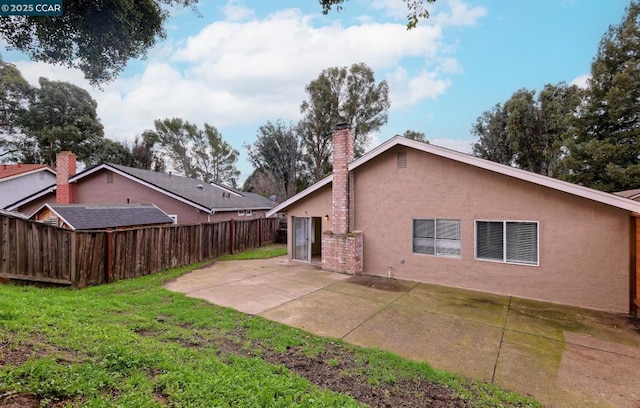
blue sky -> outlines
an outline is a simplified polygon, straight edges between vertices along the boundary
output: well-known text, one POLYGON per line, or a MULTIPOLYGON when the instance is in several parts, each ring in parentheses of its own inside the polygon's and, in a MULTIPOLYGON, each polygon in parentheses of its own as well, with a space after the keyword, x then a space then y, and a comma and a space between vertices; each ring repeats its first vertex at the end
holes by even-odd
POLYGON ((39 76, 71 82, 88 90, 98 103, 98 112, 108 138, 130 141, 146 129, 152 128, 154 119, 179 117, 201 125, 206 122, 217 127, 228 142, 240 152, 239 168, 244 180, 253 169, 246 159, 244 145, 255 140, 258 127, 270 120, 296 121, 300 119, 299 107, 305 96, 304 87, 325 68, 363 62, 373 69, 378 80, 387 80, 392 102, 388 123, 373 138, 372 147, 389 138, 410 129, 423 132, 432 143, 469 153, 474 137, 469 131, 476 118, 497 103, 503 102, 521 87, 539 90, 547 83, 562 82, 584 84, 599 42, 609 25, 620 23, 628 0, 438 0, 429 7, 431 18, 421 22, 414 30, 406 31, 406 8, 403 0, 347 0, 342 11, 323 16, 316 0, 200 0, 198 16, 189 9, 176 9, 167 26, 167 38, 150 51, 146 60, 132 61, 121 76, 102 90, 92 88, 79 71, 30 61, 18 53, 0 50, 4 59, 16 64, 27 80, 36 86, 39 76))

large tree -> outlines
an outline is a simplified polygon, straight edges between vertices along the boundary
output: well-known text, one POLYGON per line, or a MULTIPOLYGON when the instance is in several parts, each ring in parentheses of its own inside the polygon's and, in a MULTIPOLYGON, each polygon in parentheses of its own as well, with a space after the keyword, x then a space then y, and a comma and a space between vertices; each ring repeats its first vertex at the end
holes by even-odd
POLYGON ((134 166, 134 158, 129 146, 125 143, 106 138, 102 138, 94 147, 94 154, 87 160, 85 160, 86 167, 92 167, 104 163, 108 163, 129 166, 134 166))
POLYGON ((237 179, 240 174, 236 167, 236 163, 238 159, 239 152, 231 147, 227 142, 222 139, 222 135, 215 127, 205 123, 203 132, 201 130, 200 137, 194 142, 193 151, 193 155, 200 171, 201 178, 207 182, 212 182, 228 184, 237 188, 237 179))
POLYGON ((504 164, 513 165, 526 170, 550 176, 558 176, 562 173, 560 163, 564 153, 564 143, 572 130, 571 123, 581 99, 581 91, 577 86, 562 83, 555 85, 547 84, 536 98, 536 91, 524 89, 518 90, 503 105, 497 104, 490 110, 483 113, 472 127, 472 131, 479 139, 473 146, 473 152, 477 156, 504 164))
POLYGON ((622 20, 618 25, 611 26, 601 40, 596 56, 592 64, 585 101, 576 124, 576 133, 569 147, 570 155, 566 161, 570 171, 569 179, 574 182, 609 192, 636 188, 640 187, 640 6, 637 1, 631 1, 622 20))
POLYGON ((0 36, 12 47, 28 54, 31 59, 81 69, 92 84, 97 84, 113 80, 124 68, 129 59, 144 57, 148 49, 166 36, 164 24, 169 15, 171 6, 193 6, 198 0, 139 0, 133 1, 111 0, 90 1, 82 0, 64 0, 64 16, 13 16, 0 18, 0 36))
MULTIPOLYGON (((172 7, 191 7, 195 10, 198 0, 137 0, 133 1, 113 0, 88 1, 84 0, 64 0, 64 14, 60 16, 9 16, 0 18, 0 37, 11 47, 26 53, 31 59, 81 69, 90 83, 98 85, 115 79, 130 59, 145 57, 147 51, 166 36, 165 23, 170 14, 172 7)), ((414 27, 419 20, 430 16, 424 3, 431 3, 436 0, 404 0, 407 4, 408 28, 414 27)), ((345 0, 318 0, 325 14, 335 7, 339 9, 345 0)))
POLYGON ((318 181, 331 171, 330 156, 332 136, 335 126, 340 123, 347 123, 351 125, 355 139, 354 147, 356 156, 361 156, 370 140, 370 135, 387 122, 387 113, 390 106, 388 94, 388 84, 384 81, 376 83, 373 71, 363 62, 348 67, 334 67, 323 70, 321 74, 304 88, 309 98, 301 104, 301 111, 304 115, 298 126, 302 137, 305 154, 313 181, 318 181))
POLYGON ((474 155, 489 160, 503 164, 511 165, 513 161, 514 152, 507 134, 505 113, 501 104, 496 104, 490 110, 483 112, 473 125, 471 131, 478 138, 478 142, 474 143, 472 147, 474 155))
POLYGON ((28 108, 20 118, 19 122, 25 135, 8 144, 17 150, 12 156, 13 160, 29 163, 40 163, 54 165, 56 153, 65 150, 73 151, 77 156, 79 161, 91 161, 96 151, 96 147, 103 138, 103 127, 97 115, 97 103, 85 90, 67 82, 51 81, 45 78, 39 78, 39 88, 34 89, 28 108))
POLYGON ((19 152, 19 142, 22 138, 21 119, 28 107, 29 100, 33 92, 33 88, 28 83, 22 76, 19 70, 12 64, 4 61, 0 58, 0 157, 4 157, 19 152), (11 148, 9 144, 15 144, 11 148))
POLYGON ((160 151, 156 148, 157 138, 154 132, 150 130, 146 130, 139 136, 135 136, 131 151, 133 158, 133 163, 132 167, 160 172, 164 172, 166 169, 166 164, 163 156, 160 151))
POLYGON ((221 135, 215 127, 205 123, 204 130, 199 129, 196 125, 178 118, 155 120, 155 131, 147 136, 158 143, 162 151, 169 160, 175 170, 189 177, 200 179, 208 183, 213 182, 236 185, 239 172, 234 164, 237 162, 238 152, 230 147, 228 143, 223 140, 221 135))
POLYGON ((296 127, 290 124, 286 125, 280 121, 267 123, 259 128, 257 138, 253 144, 245 146, 249 158, 255 169, 265 177, 269 177, 276 191, 279 200, 283 201, 297 193, 299 188, 299 179, 303 171, 302 162, 302 146, 296 127))
POLYGON ((404 132, 402 136, 408 139, 419 141, 425 143, 429 143, 429 142, 426 138, 425 134, 422 132, 412 130, 408 130, 404 132))

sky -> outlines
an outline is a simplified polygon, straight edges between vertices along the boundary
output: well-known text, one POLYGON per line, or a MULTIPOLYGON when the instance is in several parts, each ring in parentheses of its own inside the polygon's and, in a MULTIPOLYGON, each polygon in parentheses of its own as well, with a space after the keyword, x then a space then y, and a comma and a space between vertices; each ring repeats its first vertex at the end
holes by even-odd
POLYGON ((412 30, 406 30, 407 7, 402 0, 346 0, 343 10, 323 15, 317 0, 200 0, 196 13, 191 9, 175 8, 166 25, 167 37, 150 50, 145 60, 132 60, 118 79, 98 89, 89 85, 80 71, 31 61, 23 55, 0 45, 0 54, 4 60, 14 63, 30 83, 36 87, 39 77, 70 82, 87 90, 98 103, 98 113, 108 138, 131 143, 136 135, 153 128, 153 120, 177 117, 202 126, 205 122, 218 128, 224 139, 240 152, 239 167, 242 181, 252 173, 252 167, 247 158, 245 145, 255 142, 258 128, 269 121, 296 122, 301 119, 300 105, 306 98, 304 87, 328 67, 348 67, 361 61, 373 69, 377 81, 388 81, 391 102, 388 123, 373 135, 371 148, 398 134, 411 130, 422 132, 432 144, 468 153, 475 138, 470 129, 480 115, 522 88, 541 90, 545 84, 572 83, 585 86, 601 38, 610 25, 620 23, 629 0, 439 0, 427 6, 431 16, 412 30))

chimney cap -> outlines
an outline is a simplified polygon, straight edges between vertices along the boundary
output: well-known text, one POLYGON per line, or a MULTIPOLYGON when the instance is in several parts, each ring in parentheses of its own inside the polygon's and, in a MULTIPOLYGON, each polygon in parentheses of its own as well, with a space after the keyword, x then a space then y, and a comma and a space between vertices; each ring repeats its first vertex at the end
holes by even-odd
POLYGON ((337 124, 336 123, 335 130, 342 130, 346 129, 351 128, 351 123, 341 122, 337 124))

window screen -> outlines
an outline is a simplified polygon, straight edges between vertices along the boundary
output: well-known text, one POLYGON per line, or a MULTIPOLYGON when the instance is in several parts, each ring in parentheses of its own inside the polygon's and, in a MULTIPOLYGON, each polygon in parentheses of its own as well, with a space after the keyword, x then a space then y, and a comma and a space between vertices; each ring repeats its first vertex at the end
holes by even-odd
POLYGON ((489 260, 501 262, 526 264, 531 265, 538 265, 538 223, 534 222, 502 221, 476 221, 476 259, 489 260))
POLYGON ((413 252, 418 253, 442 256, 459 256, 461 247, 460 234, 460 220, 438 219, 413 219, 413 252))

